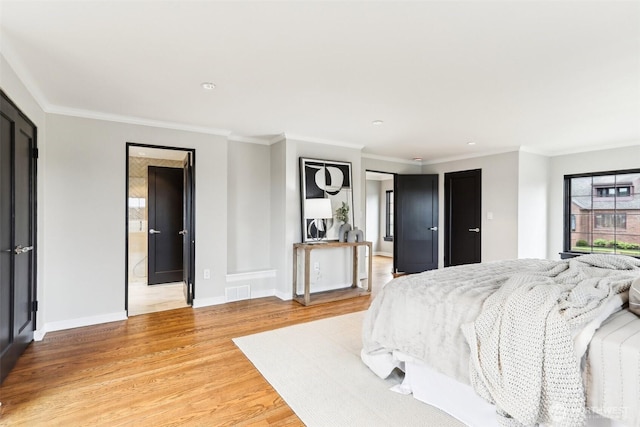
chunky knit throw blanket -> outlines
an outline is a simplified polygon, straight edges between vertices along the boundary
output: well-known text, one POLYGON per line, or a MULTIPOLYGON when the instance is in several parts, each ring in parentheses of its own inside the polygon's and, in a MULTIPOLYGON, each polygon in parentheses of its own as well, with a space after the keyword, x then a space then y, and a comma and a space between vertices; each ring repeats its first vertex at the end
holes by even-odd
POLYGON ((593 254, 545 265, 538 271, 530 271, 512 276, 485 301, 482 311, 475 321, 462 325, 462 331, 470 347, 470 368, 471 382, 478 394, 497 406, 501 424, 510 426, 533 425, 540 423, 556 426, 582 426, 585 422, 585 396, 578 358, 574 352, 573 335, 602 312, 609 301, 617 295, 628 290, 632 281, 640 275, 640 260, 631 257, 599 255, 593 254))

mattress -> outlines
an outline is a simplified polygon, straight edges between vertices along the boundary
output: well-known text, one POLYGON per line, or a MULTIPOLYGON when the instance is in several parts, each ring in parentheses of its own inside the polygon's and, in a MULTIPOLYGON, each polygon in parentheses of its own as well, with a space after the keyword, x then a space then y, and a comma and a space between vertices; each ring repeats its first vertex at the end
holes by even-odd
POLYGON ((614 314, 607 319, 595 333, 588 348, 585 360, 585 377, 587 406, 592 416, 599 415, 620 421, 629 426, 640 426, 640 318, 626 309, 614 314))

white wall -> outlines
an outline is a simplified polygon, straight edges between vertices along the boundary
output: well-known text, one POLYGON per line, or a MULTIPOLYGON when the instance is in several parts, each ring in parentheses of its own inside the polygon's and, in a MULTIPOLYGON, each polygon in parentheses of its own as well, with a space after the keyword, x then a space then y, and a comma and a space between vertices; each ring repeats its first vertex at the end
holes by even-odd
POLYGON ((379 249, 381 253, 388 255, 393 256, 394 245, 393 241, 385 241, 384 238, 386 234, 386 191, 394 190, 394 181, 392 178, 391 180, 381 181, 379 201, 379 207, 380 217, 378 226, 379 232, 379 249))
MULTIPOLYGON (((287 229, 287 246, 286 257, 292 261, 287 262, 286 272, 293 272, 293 243, 300 242, 302 237, 301 226, 299 163, 299 157, 347 162, 351 162, 352 174, 354 225, 361 229, 365 228, 364 201, 364 187, 365 183, 364 174, 361 167, 361 153, 359 149, 340 147, 287 139, 287 207, 289 220, 286 225, 287 229)), ((318 262, 320 266, 319 272, 314 272, 311 279, 312 290, 324 290, 343 287, 351 283, 351 266, 350 249, 335 248, 333 249, 317 250, 313 251, 313 263, 318 262)), ((289 273, 290 278, 284 285, 283 290, 291 295, 292 283, 292 274, 289 273)), ((303 269, 299 268, 300 275, 303 269)))
POLYGON ((228 273, 233 273, 268 269, 271 268, 270 251, 271 219, 271 190, 270 181, 271 177, 270 146, 231 141, 228 148, 228 221, 227 226, 228 234, 227 269, 228 273))
POLYGON ((550 159, 550 177, 548 209, 547 255, 548 259, 559 259, 559 253, 563 250, 563 216, 564 196, 563 191, 564 175, 610 171, 615 171, 629 169, 636 169, 640 167, 640 141, 634 145, 621 148, 557 156, 550 159))
POLYGON ((196 261, 194 306, 206 304, 223 298, 227 263, 226 255, 227 247, 227 142, 225 137, 51 114, 48 115, 46 172, 47 192, 42 200, 47 223, 43 233, 47 269, 46 294, 46 329, 62 328, 75 322, 90 323, 92 319, 104 319, 124 314, 125 278, 125 184, 126 142, 196 149, 195 171, 196 189, 195 197, 196 261), (211 269, 211 280, 202 280, 204 268, 211 269))
MULTIPOLYGON (((428 165, 423 165, 422 174, 439 174, 439 230, 444 230, 444 174, 448 172, 482 169, 482 208, 481 239, 482 262, 505 259, 518 258, 518 172, 519 160, 518 151, 494 155, 428 165), (493 213, 493 220, 487 219, 487 212, 493 213)), ((441 232, 439 232, 439 267, 444 266, 444 240, 441 232)))
POLYGON ((549 180, 549 157, 539 155, 521 151, 519 155, 518 192, 518 258, 547 258, 547 209, 549 180))
POLYGON ((380 181, 374 180, 366 180, 366 222, 365 226, 366 234, 366 240, 371 241, 373 246, 374 254, 380 251, 379 243, 380 235, 379 225, 380 221, 380 181))
MULTIPOLYGON (((46 192, 46 159, 47 155, 46 130, 46 115, 42 107, 36 100, 0 52, 0 88, 37 127, 37 142, 39 150, 37 185, 38 197, 41 201, 46 192)), ((38 330, 43 326, 47 307, 46 302, 46 268, 44 262, 46 253, 44 245, 44 232, 46 221, 43 204, 39 203, 37 209, 37 226, 38 230, 37 243, 37 298, 39 302, 39 310, 36 315, 36 323, 38 330)))

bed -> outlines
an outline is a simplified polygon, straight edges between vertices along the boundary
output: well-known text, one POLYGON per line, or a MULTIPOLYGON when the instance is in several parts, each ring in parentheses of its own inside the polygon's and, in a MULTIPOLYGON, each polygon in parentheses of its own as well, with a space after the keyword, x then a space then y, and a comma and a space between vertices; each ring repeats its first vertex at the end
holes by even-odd
POLYGON ((397 278, 386 284, 372 303, 365 317, 361 358, 379 377, 386 378, 395 368, 405 371, 405 380, 396 389, 442 409, 469 425, 534 425, 539 423, 553 426, 612 425, 640 426, 640 319, 626 308, 629 286, 640 277, 640 260, 633 257, 590 254, 563 261, 537 260, 512 260, 452 267, 397 278))

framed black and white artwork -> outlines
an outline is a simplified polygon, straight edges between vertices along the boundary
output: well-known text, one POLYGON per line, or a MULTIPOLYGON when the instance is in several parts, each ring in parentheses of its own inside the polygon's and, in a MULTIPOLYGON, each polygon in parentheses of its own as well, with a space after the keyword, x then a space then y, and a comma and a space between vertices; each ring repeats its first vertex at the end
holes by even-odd
POLYGON ((300 157, 302 242, 318 240, 338 240, 340 226, 344 223, 336 218, 336 210, 340 208, 344 211, 344 206, 348 207, 348 221, 353 227, 353 185, 351 163, 345 162, 313 159, 300 157))

